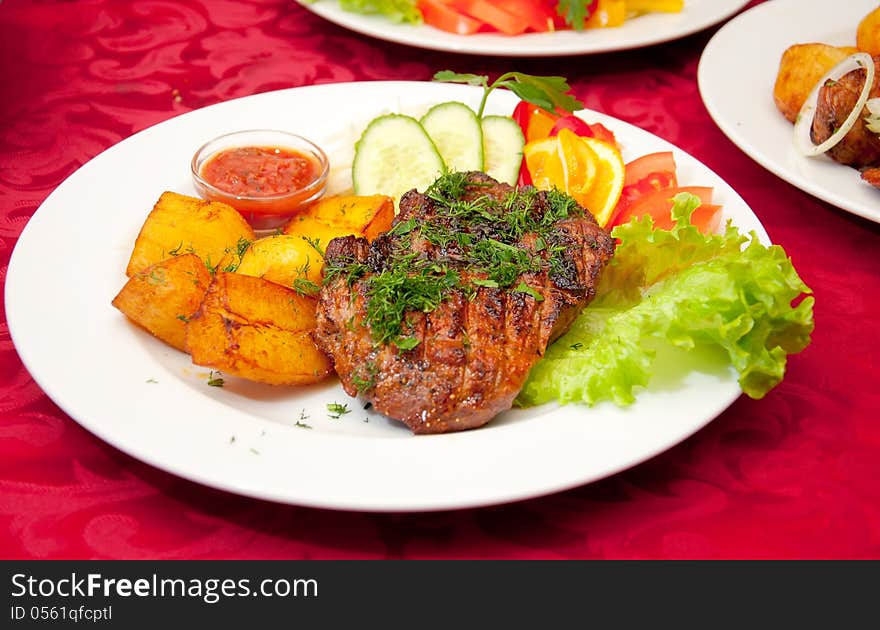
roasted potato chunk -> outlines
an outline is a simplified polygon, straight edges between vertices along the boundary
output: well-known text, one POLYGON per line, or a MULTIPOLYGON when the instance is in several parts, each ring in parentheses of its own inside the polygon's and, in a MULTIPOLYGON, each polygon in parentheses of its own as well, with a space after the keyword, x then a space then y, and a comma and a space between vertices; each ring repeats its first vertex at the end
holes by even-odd
POLYGON ((856 41, 859 50, 875 56, 880 54, 880 7, 878 7, 863 18, 858 25, 856 41))
POLYGON ((281 234, 265 237, 254 241, 245 251, 235 271, 241 274, 258 277, 301 291, 320 284, 323 256, 307 241, 299 236, 281 234))
POLYGON ((350 235, 362 236, 371 241, 381 233, 388 230, 394 217, 394 206, 392 198, 383 195, 361 196, 334 196, 323 198, 312 204, 302 213, 295 216, 284 228, 284 233, 302 235, 311 238, 319 238, 323 246, 332 238, 350 235))
POLYGON ((133 275, 113 300, 112 304, 134 322, 161 340, 184 352, 186 323, 191 315, 198 309, 211 281, 211 275, 202 260, 194 254, 187 254, 160 261, 133 275))
POLYGON ((808 43, 790 46, 782 55, 773 93, 774 100, 778 109, 790 122, 794 123, 800 110, 816 83, 832 68, 848 56, 859 51, 850 47, 836 47, 819 43, 808 43))
POLYGON ((194 363, 254 381, 272 384, 304 384, 318 382, 332 371, 328 358, 314 344, 311 334, 315 327, 315 300, 298 294, 293 290, 263 279, 234 273, 217 272, 199 308, 186 326, 186 345, 194 363))
POLYGON ((138 235, 126 272, 129 277, 160 261, 178 254, 193 253, 200 257, 205 263, 212 266, 217 264, 228 250, 234 249, 241 240, 252 241, 255 234, 250 226, 234 208, 219 202, 211 202, 171 192, 164 192, 148 216, 138 235))

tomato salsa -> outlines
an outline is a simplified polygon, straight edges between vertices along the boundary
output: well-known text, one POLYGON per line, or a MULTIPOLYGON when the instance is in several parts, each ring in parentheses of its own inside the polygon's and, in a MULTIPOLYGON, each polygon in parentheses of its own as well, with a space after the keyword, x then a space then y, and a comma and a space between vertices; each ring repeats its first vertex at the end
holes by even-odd
POLYGON ((313 157, 298 151, 281 147, 263 146, 246 146, 226 149, 209 158, 202 167, 200 174, 205 181, 218 189, 236 196, 259 197, 267 197, 283 195, 305 188, 319 177, 321 166, 313 157))

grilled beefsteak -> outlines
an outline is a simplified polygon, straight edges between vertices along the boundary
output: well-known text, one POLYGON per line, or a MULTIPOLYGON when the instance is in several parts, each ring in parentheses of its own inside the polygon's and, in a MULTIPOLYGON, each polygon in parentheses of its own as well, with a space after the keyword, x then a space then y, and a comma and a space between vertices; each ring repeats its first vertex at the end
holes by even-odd
MULTIPOLYGON (((816 112, 812 126, 812 138, 815 143, 820 144, 829 138, 843 123, 852 111, 864 86, 866 75, 865 70, 859 69, 845 75, 836 81, 830 81, 820 88, 816 112)), ((858 168, 880 165, 880 136, 866 128, 865 117, 860 115, 853 127, 838 144, 829 150, 828 155, 837 162, 858 168)), ((875 83, 869 94, 870 99, 880 95, 880 61, 875 57, 875 83)))
POLYGON ((482 173, 455 173, 441 177, 423 194, 411 190, 403 196, 392 229, 371 242, 351 236, 332 240, 326 250, 323 287, 318 300, 316 342, 331 358, 347 393, 364 397, 381 413, 406 423, 414 433, 440 433, 478 427, 511 406, 532 367, 543 355, 548 344, 564 332, 593 295, 599 272, 613 254, 613 239, 572 199, 559 191, 543 192, 528 186, 517 190, 482 173))

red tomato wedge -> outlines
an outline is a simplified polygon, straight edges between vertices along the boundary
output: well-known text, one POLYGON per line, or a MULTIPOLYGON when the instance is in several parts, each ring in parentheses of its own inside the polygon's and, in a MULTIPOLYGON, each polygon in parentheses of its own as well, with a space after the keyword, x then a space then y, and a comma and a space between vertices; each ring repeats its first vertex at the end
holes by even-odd
POLYGON ((620 148, 612 131, 608 130, 605 126, 600 123, 590 123, 589 126, 594 137, 616 147, 620 148))
POLYGON ((504 3, 499 1, 483 0, 452 0, 451 4, 456 10, 480 21, 507 35, 519 35, 526 31, 529 23, 521 16, 515 14, 503 8, 504 3))
POLYGON ((548 135, 553 136, 558 135, 559 131, 564 128, 574 132, 577 136, 596 137, 590 125, 574 115, 568 115, 558 118, 555 122, 548 135))
POLYGON ((703 205, 694 212, 691 219, 692 223, 702 231, 708 233, 709 229, 713 224, 717 228, 720 218, 720 206, 711 205, 713 191, 712 187, 697 187, 693 186, 666 188, 648 193, 637 199, 628 206, 619 210, 609 221, 609 227, 629 222, 632 218, 650 215, 656 228, 670 229, 674 226, 671 216, 671 211, 673 204, 672 198, 677 194, 685 192, 693 194, 700 198, 703 205))
POLYGON ((418 0, 417 7, 422 14, 425 23, 441 30, 452 33, 465 35, 477 32, 483 26, 481 22, 457 11, 451 6, 448 0, 418 0))
MULTIPOLYGON (((654 174, 667 173, 671 174, 674 182, 676 167, 675 161, 672 152, 658 152, 642 156, 626 164, 626 173, 625 186, 631 186, 654 174)), ((677 185, 673 182, 672 186, 677 185)))
POLYGON ((555 9, 556 4, 544 1, 528 0, 492 0, 494 4, 501 7, 507 11, 521 17, 527 23, 528 29, 537 32, 545 32, 556 28, 555 22, 558 15, 555 9))

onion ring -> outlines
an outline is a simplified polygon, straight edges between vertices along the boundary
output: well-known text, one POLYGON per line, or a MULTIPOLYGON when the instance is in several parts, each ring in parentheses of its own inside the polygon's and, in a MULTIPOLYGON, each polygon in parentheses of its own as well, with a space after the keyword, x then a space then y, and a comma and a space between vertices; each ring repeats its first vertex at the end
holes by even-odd
POLYGON ((809 94, 798 115, 795 125, 795 143, 799 151, 804 155, 810 157, 815 157, 823 154, 838 144, 854 126, 865 106, 874 83, 875 73, 875 65, 872 57, 867 53, 856 53, 843 60, 826 73, 817 83, 809 94), (827 139, 817 146, 813 141, 811 135, 812 126, 817 106, 820 89, 830 80, 837 80, 848 73, 860 69, 866 69, 866 80, 855 106, 841 126, 827 139))

